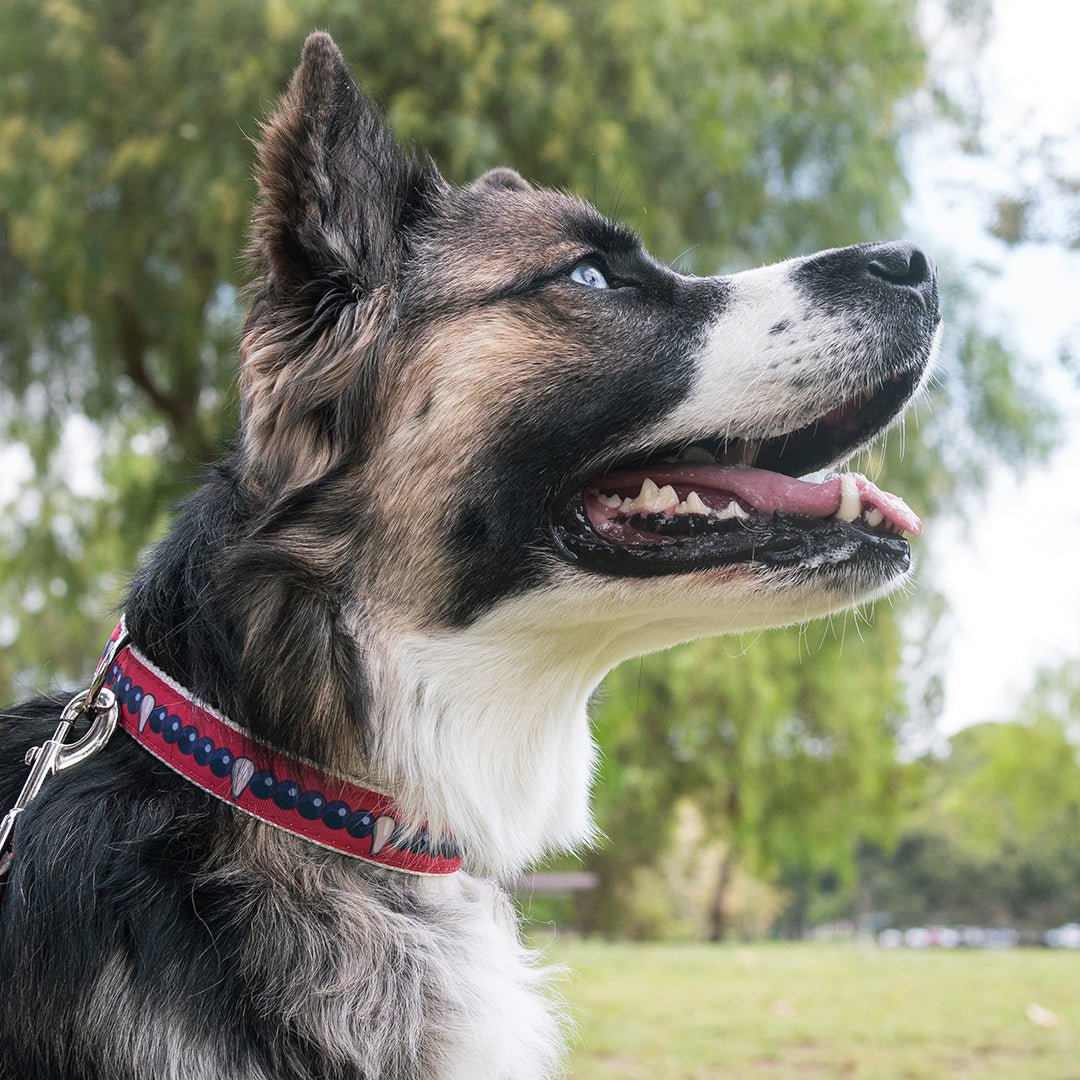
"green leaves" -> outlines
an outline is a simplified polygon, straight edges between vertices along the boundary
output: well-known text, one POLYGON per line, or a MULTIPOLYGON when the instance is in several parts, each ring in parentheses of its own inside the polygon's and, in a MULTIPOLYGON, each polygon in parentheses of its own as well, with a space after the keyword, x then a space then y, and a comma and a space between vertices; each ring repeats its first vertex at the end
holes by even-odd
POLYGON ((1080 761, 1074 717, 1080 701, 1080 671, 1075 661, 1042 673, 1013 721, 975 725, 952 736, 946 754, 924 758, 911 767, 919 786, 896 846, 886 853, 870 847, 860 858, 861 875, 877 910, 889 911, 893 924, 968 923, 1043 930, 1076 917, 1075 900, 1080 884, 1080 863, 1074 839, 1080 820, 1080 761))

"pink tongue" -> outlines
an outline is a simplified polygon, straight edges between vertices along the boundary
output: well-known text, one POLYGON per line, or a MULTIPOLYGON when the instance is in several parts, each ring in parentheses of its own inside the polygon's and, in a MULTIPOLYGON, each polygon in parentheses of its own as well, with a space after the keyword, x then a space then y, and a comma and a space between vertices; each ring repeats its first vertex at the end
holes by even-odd
MULTIPOLYGON (((737 496, 762 514, 770 515, 778 511, 799 513, 822 518, 832 516, 839 509, 842 497, 841 476, 834 476, 820 483, 807 482, 769 471, 743 466, 682 465, 678 464, 615 473, 596 482, 600 492, 633 490, 634 495, 647 476, 660 486, 668 484, 703 494, 707 491, 719 491, 737 496)), ((917 537, 921 532, 921 521, 899 496, 882 491, 861 474, 853 473, 863 509, 876 508, 896 527, 917 537)))

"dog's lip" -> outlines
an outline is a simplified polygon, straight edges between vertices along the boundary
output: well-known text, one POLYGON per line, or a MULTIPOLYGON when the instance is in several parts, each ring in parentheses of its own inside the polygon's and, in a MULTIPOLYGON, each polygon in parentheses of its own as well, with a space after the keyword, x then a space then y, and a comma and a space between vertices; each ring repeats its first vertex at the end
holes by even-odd
POLYGON ((660 469, 666 455, 678 455, 687 445, 705 447, 723 464, 744 460, 753 467, 790 478, 802 477, 837 466, 883 431, 902 411, 915 392, 921 380, 923 368, 919 366, 892 374, 882 381, 855 392, 824 413, 797 426, 779 430, 736 433, 712 437, 690 437, 681 443, 667 448, 654 448, 651 457, 622 455, 621 460, 611 455, 594 462, 593 467, 578 474, 557 492, 552 502, 552 511, 556 514, 588 487, 599 488, 604 478, 613 474, 660 469), (749 460, 723 450, 740 446, 755 448, 749 460))
POLYGON ((688 574, 748 565, 774 570, 799 569, 810 571, 862 564, 886 580, 910 567, 910 546, 905 538, 881 527, 872 528, 861 519, 848 522, 832 517, 819 517, 779 511, 770 517, 752 515, 746 520, 729 520, 717 528, 678 537, 654 537, 650 543, 615 542, 596 530, 589 518, 583 498, 569 505, 553 524, 553 541, 561 558, 592 573, 630 578, 688 574))
POLYGON ((793 430, 762 440, 753 462, 755 466, 791 476, 803 476, 846 460, 858 449, 868 443, 900 414, 917 389, 924 369, 919 367, 893 373, 882 381, 855 393, 824 414, 793 430))

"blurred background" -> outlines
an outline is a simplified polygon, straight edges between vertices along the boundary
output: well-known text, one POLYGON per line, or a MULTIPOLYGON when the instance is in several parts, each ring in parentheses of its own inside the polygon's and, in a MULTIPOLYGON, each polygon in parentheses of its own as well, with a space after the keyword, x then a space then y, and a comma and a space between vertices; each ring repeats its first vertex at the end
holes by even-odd
MULTIPOLYGON (((603 756, 596 803, 605 843, 516 884, 523 911, 544 935, 674 942, 851 939, 897 947, 1080 944, 1080 563, 1080 431, 1080 82, 1074 78, 1078 15, 1052 0, 607 0, 187 0, 5 0, 0 18, 0 692, 7 701, 88 672, 140 551, 166 528, 171 507, 223 451, 236 424, 235 345, 245 273, 240 256, 253 192, 251 141, 314 27, 328 28, 403 140, 428 148, 456 183, 503 162, 537 182, 573 189, 640 231, 654 253, 687 272, 718 273, 851 242, 909 236, 939 260, 947 331, 934 389, 905 426, 855 464, 905 497, 926 522, 913 589, 872 609, 795 629, 705 642, 626 664, 607 680, 592 708, 603 756)), ((1080 999, 1053 1008, 1024 1018, 1077 1060, 1080 999), (1058 1019, 1074 1008, 1072 1036, 1058 1019)), ((643 1050, 619 1067, 581 1064, 580 1075, 730 1075, 652 1064, 643 1050)), ((762 1016, 777 1024, 800 1011, 766 986, 762 1016)), ((757 968, 746 948, 721 953, 742 987, 757 968)), ((1066 1076, 1042 1058, 1001 1076, 1066 1076)), ((858 1076, 944 1076, 954 1071, 875 1071, 857 1058, 858 1076)), ((655 957, 692 955, 612 952, 620 971, 655 957)), ((570 949, 584 970, 602 954, 570 949)), ((679 999, 666 988, 644 1008, 679 999)))

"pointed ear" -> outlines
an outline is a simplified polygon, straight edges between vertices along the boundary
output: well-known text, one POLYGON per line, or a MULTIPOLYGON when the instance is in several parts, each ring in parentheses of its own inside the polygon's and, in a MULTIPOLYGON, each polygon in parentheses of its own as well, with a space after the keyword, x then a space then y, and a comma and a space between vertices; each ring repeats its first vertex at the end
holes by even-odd
POLYGON ((343 275, 359 296, 391 277, 400 257, 402 227, 422 211, 424 203, 444 184, 434 165, 406 154, 388 131, 375 104, 359 91, 335 42, 323 31, 306 38, 300 63, 276 112, 265 126, 258 147, 259 204, 256 211, 252 253, 264 284, 289 297, 301 290, 313 292, 316 305, 320 289, 311 285, 323 277, 341 287, 343 275))
POLYGON ((367 428, 372 365, 376 363, 380 333, 392 310, 395 278, 407 249, 409 229, 425 216, 447 188, 433 163, 409 156, 393 139, 373 102, 358 90, 333 39, 321 31, 307 38, 301 61, 277 110, 265 127, 258 148, 259 199, 249 253, 259 276, 248 289, 249 306, 241 343, 242 424, 249 468, 265 482, 293 487, 312 482, 328 470, 345 449, 358 447, 367 428))

